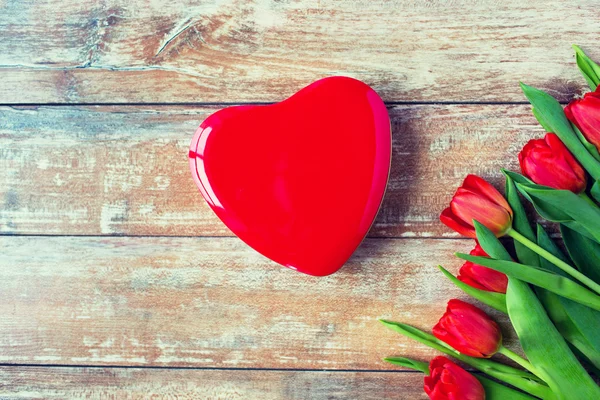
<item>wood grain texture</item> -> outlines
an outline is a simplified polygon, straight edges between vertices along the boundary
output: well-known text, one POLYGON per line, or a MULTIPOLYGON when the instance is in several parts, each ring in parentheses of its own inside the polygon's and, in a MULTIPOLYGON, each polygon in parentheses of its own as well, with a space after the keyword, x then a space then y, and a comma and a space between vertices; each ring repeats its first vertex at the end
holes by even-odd
POLYGON ((292 1, 258 0, 180 0, 167 2, 154 0, 95 0, 89 1, 63 0, 58 7, 52 0, 29 1, 1 0, 0 7, 0 103, 244 102, 281 100, 317 78, 338 74, 356 77, 370 84, 388 101, 448 101, 491 102, 525 101, 518 86, 519 80, 544 88, 564 101, 586 84, 576 70, 570 45, 576 41, 598 59, 597 41, 600 24, 595 1, 460 0, 456 1, 372 0, 300 0, 292 1))
MULTIPOLYGON (((135 107, 114 106, 92 107, 0 107, 0 233, 13 234, 227 236, 231 234, 207 206, 192 180, 187 159, 189 141, 198 124, 218 107, 139 106, 135 107)), ((468 172, 478 174, 497 184, 502 182, 500 167, 518 170, 517 153, 528 140, 544 134, 532 115, 528 105, 403 105, 389 108, 393 132, 392 171, 384 202, 370 235, 378 237, 457 237, 454 233, 439 223, 438 216, 468 172)))
POLYGON ((415 373, 292 371, 189 370, 93 368, 0 367, 0 396, 3 400, 32 399, 117 399, 122 400, 163 398, 217 400, 317 400, 352 399, 371 400, 390 399, 405 400, 428 399, 423 390, 423 374, 415 373))
MULTIPOLYGON (((370 239, 364 242, 355 255, 340 272, 325 278, 310 277, 276 265, 257 254, 236 238, 192 238, 44 237, 2 236, 0 243, 0 363, 43 364, 189 366, 202 367, 356 369, 376 370, 397 368, 380 361, 383 356, 402 355, 426 360, 435 355, 434 351, 388 330, 378 322, 378 318, 398 320, 429 330, 443 313, 447 300, 453 297, 466 298, 435 267, 439 262, 455 272, 461 262, 452 256, 453 251, 471 251, 473 240, 370 239)), ((514 332, 507 328, 504 341, 509 347, 515 344, 514 332)), ((500 323, 506 326, 506 317, 493 312, 500 323)))
MULTIPOLYGON (((99 399, 185 398, 218 399, 424 399, 421 374, 403 372, 381 361, 385 355, 403 355, 426 361, 438 353, 383 328, 377 318, 396 319, 429 330, 443 312, 448 298, 467 298, 434 268, 441 262, 454 273, 461 263, 451 253, 471 250, 473 241, 432 239, 457 236, 439 224, 437 217, 466 173, 476 173, 500 184, 500 167, 517 168, 516 154, 527 140, 542 134, 527 106, 505 104, 525 101, 518 80, 543 88, 564 102, 586 89, 576 69, 570 44, 577 43, 600 61, 598 8, 596 1, 388 0, 73 0, 0 0, 0 104, 33 104, 29 107, 0 107, 0 399, 84 398, 99 399), (308 277, 280 267, 262 257, 237 240, 212 213, 193 184, 187 165, 187 145, 200 121, 226 103, 278 102, 316 79, 333 75, 353 76, 373 86, 387 102, 410 102, 389 107, 394 135, 392 171, 384 203, 370 236, 340 273, 324 278, 308 277), (88 106, 82 104, 162 103, 166 105, 88 106), (167 103, 195 103, 199 106, 171 105, 167 103), (413 104, 434 102, 475 104, 413 104), (76 106, 38 106, 50 103, 76 106)), ((491 312, 505 328, 505 344, 514 348, 517 341, 504 316, 491 312)))

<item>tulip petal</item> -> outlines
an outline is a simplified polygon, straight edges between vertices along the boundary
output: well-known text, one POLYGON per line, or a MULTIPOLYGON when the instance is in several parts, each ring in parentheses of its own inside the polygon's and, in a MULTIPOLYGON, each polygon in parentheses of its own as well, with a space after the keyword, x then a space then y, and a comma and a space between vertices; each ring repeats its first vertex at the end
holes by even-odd
POLYGON ((498 236, 502 236, 510 228, 512 220, 512 215, 504 208, 489 200, 463 188, 459 188, 450 206, 453 214, 464 222, 472 225, 472 221, 476 220, 484 224, 498 236))
POLYGON ((593 93, 586 93, 583 99, 572 101, 567 107, 568 111, 565 111, 569 120, 575 124, 581 131, 588 141, 595 145, 600 151, 600 98, 593 93))
POLYGON ((508 283, 508 279, 506 275, 485 267, 472 263, 466 262, 459 271, 458 279, 476 288, 489 291, 501 293, 506 293, 506 288, 508 283))
POLYGON ((471 226, 466 224, 461 220, 454 215, 450 206, 449 208, 444 209, 440 216, 440 221, 444 224, 458 233, 464 236, 473 238, 476 236, 474 228, 471 226))
MULTIPOLYGON (((506 293, 506 288, 508 283, 508 279, 506 275, 480 265, 469 262, 465 262, 459 271, 459 275, 457 278, 461 281, 478 289, 500 293, 506 293)), ((476 245, 469 254, 475 256, 480 256, 489 257, 481 247, 479 243, 476 240, 476 245)))
POLYGON ((440 216, 440 220, 445 224, 460 233, 469 237, 473 237, 473 220, 477 219, 483 221, 500 236, 504 235, 510 228, 512 217, 512 211, 505 200, 499 192, 483 179, 475 175, 468 175, 465 179, 462 186, 458 188, 450 203, 450 207, 444 210, 440 216))
POLYGON ((600 179, 600 164, 588 151, 579 139, 573 130, 571 124, 564 115, 569 113, 569 106, 563 113, 563 108, 557 100, 548 94, 540 90, 521 83, 524 93, 533 106, 537 113, 545 123, 550 132, 556 133, 565 145, 580 162, 584 168, 595 180, 600 179))
POLYGON ((470 174, 464 179, 462 187, 474 193, 487 197, 491 202, 496 204, 502 207, 506 210, 512 215, 512 212, 508 203, 506 200, 495 187, 485 180, 477 175, 470 174))
POLYGON ((545 140, 553 153, 560 154, 562 158, 565 162, 571 169, 571 170, 575 175, 577 180, 581 181, 586 182, 586 177, 585 172, 580 164, 568 149, 556 135, 552 133, 548 133, 545 138, 545 140))
POLYGON ((568 190, 579 193, 585 190, 587 182, 585 172, 581 166, 562 142, 554 133, 548 133, 544 139, 537 139, 529 141, 523 148, 519 155, 519 162, 523 173, 538 184, 558 189, 568 190))
MULTIPOLYGON (((534 375, 528 372, 505 365, 488 359, 476 358, 470 357, 455 351, 434 336, 411 326, 401 323, 384 320, 380 320, 385 326, 395 331, 424 344, 441 352, 452 356, 473 367, 485 372, 491 376, 501 381, 506 382, 524 391, 535 395, 541 398, 549 398, 553 396, 547 385, 534 375)), ((514 397, 499 397, 503 400, 508 398, 513 399, 524 399, 529 397, 516 396, 514 397)))
POLYGON ((441 317, 438 323, 434 326, 433 331, 434 336, 447 343, 460 352, 473 357, 484 358, 491 357, 500 347, 502 338, 499 327, 485 312, 470 304, 457 299, 453 299, 448 302, 445 314, 441 317))
POLYGON ((482 290, 488 290, 490 289, 481 284, 473 278, 465 273, 466 269, 463 269, 464 267, 459 270, 459 274, 457 277, 457 279, 464 283, 465 283, 472 287, 482 290))
POLYGON ((475 353, 476 350, 480 357, 490 357, 495 354, 500 346, 502 338, 498 325, 486 314, 478 308, 459 300, 453 299, 448 304, 448 309, 450 312, 445 321, 445 326, 447 330, 457 338, 461 338, 464 342, 465 346, 470 346, 475 353))
POLYGON ((485 392, 482 385, 477 381, 475 377, 454 363, 448 361, 444 366, 447 372, 453 376, 454 382, 457 382, 460 390, 450 394, 455 395, 457 400, 472 400, 485 399, 485 392))
MULTIPOLYGON (((550 187, 557 189, 568 190, 579 193, 586 189, 586 179, 585 172, 558 138, 555 138, 561 145, 553 144, 555 148, 536 146, 525 146, 520 155, 525 154, 520 163, 522 172, 537 184, 550 187)), ((548 134, 547 139, 556 136, 552 134, 548 134)), ((545 141, 540 139, 535 141, 546 143, 545 141)))
POLYGON ((590 290, 570 279, 554 273, 548 272, 542 269, 514 262, 496 260, 482 257, 476 257, 460 253, 455 254, 459 258, 477 263, 504 273, 511 277, 515 278, 550 291, 596 310, 600 311, 600 296, 590 290))
POLYGON ((444 356, 437 356, 429 364, 430 375, 424 378, 424 388, 426 393, 434 400, 485 400, 485 392, 484 388, 479 380, 462 368, 444 356))
MULTIPOLYGON (((507 304, 511 321, 516 331, 525 353, 530 361, 544 380, 556 394, 569 394, 560 398, 587 399, 595 399, 600 398, 600 389, 572 353, 562 337, 550 320, 546 312, 530 287, 525 283, 511 276, 507 294, 507 304)), ((482 225, 477 225, 478 236, 483 248, 493 257, 509 260, 510 258, 503 246, 493 234, 482 225), (501 249, 497 253, 496 248, 501 249)), ((564 278, 532 267, 524 267, 517 264, 516 272, 526 269, 542 273, 554 277, 564 278)), ((492 259, 477 260, 470 260, 489 267, 486 263, 492 259)), ((503 265, 510 265, 515 263, 507 261, 492 260, 503 265)), ((584 290, 581 286, 580 294, 584 290)))
POLYGON ((505 294, 501 293, 478 289, 468 284, 462 282, 455 277, 448 271, 439 265, 438 267, 447 278, 451 280, 454 284, 470 296, 495 309, 506 314, 507 312, 505 294))

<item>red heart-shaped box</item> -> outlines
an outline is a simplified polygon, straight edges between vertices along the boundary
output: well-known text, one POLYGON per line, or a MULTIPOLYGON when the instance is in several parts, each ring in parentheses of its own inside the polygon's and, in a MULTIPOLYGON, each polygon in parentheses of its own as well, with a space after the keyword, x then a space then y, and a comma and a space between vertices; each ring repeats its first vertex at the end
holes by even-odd
POLYGON ((348 77, 331 77, 316 81, 286 100, 273 105, 239 106, 225 108, 209 116, 199 127, 192 141, 189 156, 193 177, 204 198, 217 215, 233 233, 261 254, 285 266, 311 275, 322 276, 331 274, 341 268, 365 237, 375 218, 383 198, 389 174, 391 155, 391 129, 386 107, 376 92, 364 83, 348 77))

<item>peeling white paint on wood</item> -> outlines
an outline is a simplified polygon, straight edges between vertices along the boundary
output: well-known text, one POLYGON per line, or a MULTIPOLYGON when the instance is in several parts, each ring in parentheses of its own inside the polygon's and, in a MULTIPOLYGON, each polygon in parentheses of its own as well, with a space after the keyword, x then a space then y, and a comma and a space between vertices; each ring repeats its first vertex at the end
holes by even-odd
MULTIPOLYGON (((449 297, 463 297, 433 266, 442 261, 454 272, 460 263, 451 256, 455 250, 470 251, 471 241, 419 239, 426 237, 457 237, 438 223, 438 215, 464 176, 471 171, 500 184, 499 167, 517 168, 516 155, 524 142, 543 133, 524 105, 407 105, 390 107, 394 132, 393 165, 386 199, 371 234, 380 237, 403 237, 411 240, 369 239, 340 274, 318 280, 275 266, 234 238, 20 237, 0 236, 0 355, 2 363, 119 365, 266 368, 393 369, 379 360, 385 355, 409 355, 426 361, 436 353, 382 328, 376 318, 397 319, 427 329, 435 323, 449 297)), ((599 60, 597 4, 591 1, 569 2, 368 0, 206 0, 135 0, 49 1, 0 0, 0 104, 72 103, 269 102, 282 100, 315 79, 338 74, 356 77, 373 86, 386 101, 433 102, 525 102, 516 82, 523 81, 545 89, 563 101, 586 90, 576 69, 570 45, 574 41, 599 60)), ((0 107, 0 234, 218 236, 231 235, 205 205, 189 176, 186 154, 192 132, 215 107, 162 106, 98 107, 0 107)), ((230 399, 424 399, 421 375, 407 373, 149 369, 33 367, 0 367, 0 398, 145 398, 149 396, 230 399)), ((515 342, 513 331, 507 331, 507 344, 515 342)))
MULTIPOLYGON (((41 234, 92 235, 101 234, 199 236, 226 236, 231 234, 204 202, 189 173, 187 150, 193 133, 200 122, 219 107, 141 106, 115 107, 41 107, 34 109, 0 108, 0 186, 0 232, 17 234, 41 234), (37 159, 44 159, 42 167, 37 159)), ((393 132, 392 170, 384 203, 370 234, 379 237, 457 237, 439 223, 438 216, 466 174, 476 173, 501 185, 500 167, 518 170, 517 152, 528 140, 544 135, 527 105, 403 105, 389 108, 393 132)))
POLYGON ((0 14, 0 103, 88 102, 204 102, 279 101, 316 79, 332 75, 353 76, 370 84, 388 101, 450 101, 489 102, 525 101, 517 82, 522 81, 545 88, 564 100, 574 92, 583 90, 585 83, 576 70, 571 44, 577 42, 595 57, 600 58, 597 41, 600 24, 595 1, 564 2, 560 0, 525 2, 516 0, 498 1, 425 1, 299 0, 291 2, 264 0, 211 0, 199 2, 192 0, 161 1, 127 0, 88 1, 64 0, 57 8, 54 2, 6 2, 0 14))
POLYGON ((122 399, 167 398, 196 399, 210 399, 245 400, 250 399, 273 400, 317 400, 350 399, 373 400, 387 399, 410 400, 423 400, 428 399, 422 388, 424 375, 415 373, 300 371, 176 370, 105 368, 51 368, 29 367, 0 367, 0 397, 7 399, 39 398, 52 399, 82 398, 97 399, 122 399))
MULTIPOLYGON (((235 366, 268 368, 391 369, 380 359, 386 355, 403 355, 427 359, 436 353, 384 328, 375 318, 395 319, 429 330, 444 312, 446 301, 453 297, 467 298, 435 268, 440 262, 455 273, 461 262, 451 255, 456 251, 468 252, 474 244, 471 240, 399 240, 367 239, 342 271, 328 277, 315 278, 278 266, 259 255, 236 238, 171 238, 93 237, 36 237, 0 236, 0 333, 0 360, 4 362, 70 364, 220 367, 235 366)), ((514 344, 514 334, 506 330, 506 344, 514 344)), ((505 326, 507 317, 493 313, 505 326)))

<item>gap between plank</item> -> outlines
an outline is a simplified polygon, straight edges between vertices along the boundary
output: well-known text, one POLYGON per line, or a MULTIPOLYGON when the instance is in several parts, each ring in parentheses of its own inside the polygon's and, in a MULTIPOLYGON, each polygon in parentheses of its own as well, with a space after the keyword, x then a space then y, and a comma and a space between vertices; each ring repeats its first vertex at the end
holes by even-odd
POLYGON ((252 367, 248 368, 236 367, 198 367, 176 366, 152 366, 144 365, 140 366, 128 365, 97 365, 75 364, 40 364, 14 363, 0 363, 0 368, 12 367, 17 368, 21 367, 32 368, 83 368, 106 369, 139 369, 162 370, 199 370, 234 371, 261 371, 284 372, 309 372, 342 373, 423 373, 419 371, 409 370, 387 370, 365 369, 311 369, 283 368, 264 368, 252 367))
MULTIPOLYGON (((221 236, 217 235, 141 235, 119 234, 97 235, 99 234, 24 234, 0 233, 0 237, 27 237, 74 238, 129 238, 179 238, 216 239, 230 238, 234 239, 238 236, 226 235, 221 236)), ((412 236, 408 237, 378 236, 367 236, 363 239, 392 240, 413 240, 417 239, 422 240, 463 240, 467 237, 456 236, 456 237, 430 236, 412 236)))
MULTIPOLYGON (((0 107, 33 107, 37 106, 60 107, 93 106, 126 106, 130 107, 149 106, 196 106, 200 107, 207 106, 224 106, 247 105, 270 105, 276 102, 171 102, 167 103, 163 102, 135 102, 115 103, 105 102, 99 103, 91 102, 89 103, 0 103, 0 107)), ((519 102, 486 102, 464 101, 387 101, 383 103, 388 106, 407 105, 500 105, 526 105, 530 103, 525 101, 519 102)), ((564 101, 562 104, 567 105, 564 101)))

